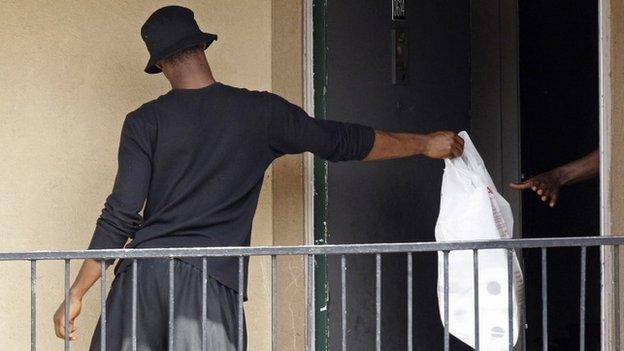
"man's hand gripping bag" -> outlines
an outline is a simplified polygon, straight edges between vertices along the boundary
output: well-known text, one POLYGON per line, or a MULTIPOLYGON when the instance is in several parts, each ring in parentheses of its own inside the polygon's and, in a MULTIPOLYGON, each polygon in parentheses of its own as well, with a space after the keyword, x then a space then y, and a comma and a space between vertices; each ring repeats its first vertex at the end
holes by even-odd
MULTIPOLYGON (((499 194, 481 158, 466 132, 458 134, 465 140, 464 152, 461 157, 445 161, 445 167, 442 184, 440 210, 435 232, 437 241, 465 241, 507 239, 512 238, 513 218, 509 203, 499 194)), ((508 350, 509 341, 508 266, 507 250, 498 249, 494 250, 478 250, 479 328, 480 351, 497 351, 508 350)), ((473 251, 450 251, 449 256, 449 330, 452 335, 474 348, 475 344, 475 319, 474 296, 473 251)), ((513 287, 512 291, 513 311, 513 339, 515 344, 518 339, 524 302, 523 276, 515 252, 512 261, 513 287)), ((443 253, 439 252, 438 261, 438 299, 441 318, 444 322, 444 276, 443 253)))

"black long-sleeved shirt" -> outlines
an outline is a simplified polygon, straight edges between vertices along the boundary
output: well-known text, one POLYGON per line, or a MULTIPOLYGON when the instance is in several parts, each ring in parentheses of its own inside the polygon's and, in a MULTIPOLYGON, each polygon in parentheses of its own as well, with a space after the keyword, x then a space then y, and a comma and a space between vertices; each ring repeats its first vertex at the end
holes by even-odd
MULTIPOLYGON (((245 90, 217 83, 198 89, 175 89, 128 114, 123 125, 118 156, 118 171, 113 189, 98 220, 89 248, 122 248, 130 238, 127 248, 249 246, 251 228, 265 171, 272 161, 282 155, 309 151, 329 161, 358 160, 365 158, 374 143, 374 129, 365 126, 310 118, 302 109, 271 93, 245 90)), ((226 286, 238 290, 238 258, 208 258, 208 273, 226 286)), ((119 273, 129 266, 129 260, 120 260, 114 272, 119 273)), ((201 259, 185 258, 189 263, 201 268, 201 259)))

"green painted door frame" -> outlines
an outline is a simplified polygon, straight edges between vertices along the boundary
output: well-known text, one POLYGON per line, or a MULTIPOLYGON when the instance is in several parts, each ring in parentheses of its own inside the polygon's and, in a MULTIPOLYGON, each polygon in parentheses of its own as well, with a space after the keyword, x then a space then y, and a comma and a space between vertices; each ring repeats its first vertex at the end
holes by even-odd
MULTIPOLYGON (((326 72, 326 55, 325 32, 326 26, 325 17, 327 5, 327 0, 312 0, 313 10, 312 16, 313 24, 313 74, 314 96, 314 110, 315 118, 326 119, 326 87, 327 83, 326 72)), ((315 302, 315 347, 317 351, 328 351, 329 326, 328 319, 328 308, 329 296, 327 270, 327 256, 316 256, 314 272, 315 302)), ((327 206, 328 202, 327 185, 327 162, 315 156, 314 161, 314 245, 323 245, 327 243, 327 206)))

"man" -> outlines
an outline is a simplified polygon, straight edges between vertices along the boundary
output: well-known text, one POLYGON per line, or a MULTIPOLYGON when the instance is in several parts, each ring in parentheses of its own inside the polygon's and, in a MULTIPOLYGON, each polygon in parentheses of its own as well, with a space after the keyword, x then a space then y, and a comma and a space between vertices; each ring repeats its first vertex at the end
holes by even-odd
MULTIPOLYGON (((122 130, 119 151, 119 167, 113 190, 98 221, 89 249, 122 248, 130 237, 128 248, 240 246, 249 245, 252 221, 265 171, 272 161, 282 155, 309 151, 330 161, 391 159, 421 154, 438 159, 460 156, 464 141, 452 132, 439 132, 427 135, 377 131, 361 125, 313 119, 298 107, 273 94, 236 88, 216 82, 203 51, 218 37, 200 31, 192 11, 182 7, 170 6, 159 9, 148 18, 141 31, 151 57, 145 69, 147 73, 164 73, 173 89, 127 115, 122 130)), ((139 350, 165 350, 168 344, 168 259, 145 259, 138 261, 137 341, 139 350)), ((238 258, 209 258, 208 262, 207 321, 209 350, 235 350, 237 337, 238 258)), ((201 350, 201 259, 176 259, 174 263, 175 291, 174 350, 201 350)), ((116 276, 107 299, 106 341, 109 350, 130 350, 132 269, 130 260, 120 260, 115 269, 116 276)), ((99 278, 100 265, 97 261, 86 259, 70 291, 70 339, 76 340, 76 318, 80 313, 82 297, 99 278)), ((64 337, 64 307, 62 303, 54 317, 57 337, 64 337)), ((98 323, 91 342, 91 350, 100 350, 100 327, 98 323)))
POLYGON ((510 187, 517 190, 522 190, 531 189, 540 197, 543 202, 548 202, 551 208, 555 206, 558 199, 562 187, 595 177, 599 174, 600 158, 598 150, 596 150, 579 159, 563 165, 519 183, 511 183, 510 187))

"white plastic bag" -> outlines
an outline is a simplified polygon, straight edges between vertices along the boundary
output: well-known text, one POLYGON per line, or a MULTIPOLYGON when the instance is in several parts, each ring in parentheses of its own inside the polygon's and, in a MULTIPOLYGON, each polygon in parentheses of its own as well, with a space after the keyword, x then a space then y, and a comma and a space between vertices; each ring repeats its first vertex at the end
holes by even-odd
MULTIPOLYGON (((445 161, 445 167, 442 185, 440 211, 435 230, 436 241, 463 241, 505 239, 512 238, 513 216, 509 203, 498 193, 481 157, 465 131, 458 134, 465 140, 464 151, 461 157, 445 161)), ((507 250, 479 250, 479 332, 480 350, 485 351, 508 350, 509 339, 507 250)), ((450 251, 449 256, 449 330, 452 335, 474 348, 475 347, 473 251, 450 251)), ((523 277, 517 258, 514 252, 512 268, 514 280, 512 292, 513 306, 513 332, 514 344, 518 339, 524 297, 523 277)), ((444 322, 444 277, 443 254, 439 252, 438 265, 438 299, 441 318, 444 322)))

